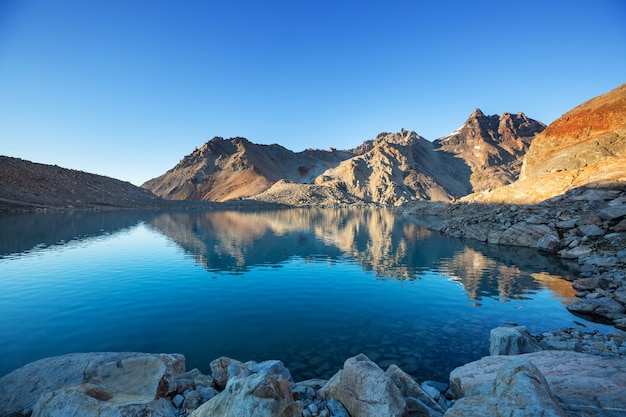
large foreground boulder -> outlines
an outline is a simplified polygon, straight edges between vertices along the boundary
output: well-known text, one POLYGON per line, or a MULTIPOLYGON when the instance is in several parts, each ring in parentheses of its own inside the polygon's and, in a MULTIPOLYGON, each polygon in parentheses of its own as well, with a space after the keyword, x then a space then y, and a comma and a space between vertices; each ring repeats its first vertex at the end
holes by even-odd
POLYGON ((268 372, 263 372, 242 376, 233 376, 229 378, 225 388, 222 392, 202 405, 189 416, 193 417, 299 417, 304 406, 302 402, 294 400, 289 381, 282 375, 273 374, 268 372))
POLYGON ((446 413, 446 417, 466 417, 471 416, 494 417, 508 416, 523 417, 567 417, 552 393, 547 382, 541 372, 528 359, 520 357, 502 365, 496 375, 490 392, 484 395, 462 398, 456 402, 452 408, 446 413))
POLYGON ((351 417, 397 417, 405 415, 406 401, 400 390, 386 373, 364 354, 360 354, 345 361, 343 369, 337 372, 319 392, 320 397, 326 400, 335 399, 342 403, 351 417))
MULTIPOLYGON (((129 395, 144 398, 146 403, 166 395, 175 387, 175 376, 185 371, 185 357, 178 354, 157 354, 102 352, 100 353, 75 353, 43 359, 28 364, 0 378, 0 415, 4 417, 29 416, 37 402, 49 393, 48 400, 55 391, 57 396, 63 391, 62 397, 77 396, 85 396, 95 400, 107 398, 112 399, 126 394, 121 391, 128 390, 129 395), (85 387, 64 390, 64 387, 77 386, 85 383, 85 387)), ((42 406, 37 409, 41 412, 42 406)), ((111 404, 115 401, 107 401, 111 404)))
MULTIPOLYGON (((495 381, 502 366, 523 357, 533 364, 545 378, 549 388, 568 417, 614 417, 626 415, 626 360, 606 358, 570 351, 543 351, 523 355, 501 356, 489 356, 455 369, 450 373, 450 390, 454 398, 483 397, 493 396, 495 381)), ((463 400, 467 404, 472 401, 479 404, 480 400, 463 400)), ((482 415, 478 413, 465 415, 482 415)))

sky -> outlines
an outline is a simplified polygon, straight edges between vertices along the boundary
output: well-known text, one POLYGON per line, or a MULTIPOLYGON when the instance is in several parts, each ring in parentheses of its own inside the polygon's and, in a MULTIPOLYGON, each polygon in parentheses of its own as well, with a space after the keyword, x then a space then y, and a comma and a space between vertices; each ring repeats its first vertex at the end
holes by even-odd
POLYGON ((171 169, 186 155, 215 136, 242 136, 258 144, 277 143, 295 152, 310 148, 351 149, 383 132, 411 130, 432 141, 459 128, 476 107, 486 114, 521 113, 548 124, 577 105, 626 83, 626 2, 621 0, 479 1, 364 1, 316 0, 260 1, 216 0, 0 0, 0 154, 105 175, 138 185, 171 169))

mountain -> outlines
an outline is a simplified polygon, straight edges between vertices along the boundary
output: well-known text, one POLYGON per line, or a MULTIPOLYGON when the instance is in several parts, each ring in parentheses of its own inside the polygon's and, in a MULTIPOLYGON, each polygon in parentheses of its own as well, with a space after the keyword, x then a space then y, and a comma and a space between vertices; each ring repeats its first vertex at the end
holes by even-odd
POLYGON ((0 212, 65 207, 83 208, 88 207, 148 207, 153 205, 160 199, 149 191, 126 182, 103 176, 59 167, 55 165, 42 164, 5 156, 0 156, 0 212))
POLYGON ((533 140, 524 160, 519 179, 510 185, 487 192, 467 196, 466 201, 536 203, 562 194, 571 189, 586 185, 593 186, 609 186, 626 182, 626 83, 610 92, 594 98, 576 107, 553 122, 533 140))
POLYGON ((521 160, 534 134, 546 128, 543 124, 528 118, 522 112, 516 115, 486 116, 477 109, 459 130, 433 143, 411 131, 402 130, 397 133, 383 133, 353 149, 340 151, 332 148, 328 151, 308 149, 302 152, 295 153, 279 145, 259 145, 239 137, 228 139, 214 138, 182 159, 176 166, 164 174, 145 183, 143 187, 164 198, 183 200, 225 201, 242 198, 293 205, 376 203, 388 205, 401 205, 411 201, 450 201, 476 191, 499 186, 517 179, 521 165, 521 160))
POLYGON ((447 201, 467 194, 472 190, 467 180, 470 173, 463 161, 455 159, 452 155, 435 151, 433 144, 414 132, 403 130, 398 133, 381 133, 372 141, 368 141, 354 151, 359 154, 341 163, 336 167, 329 169, 316 179, 317 184, 341 184, 349 194, 356 196, 364 201, 393 205, 398 205, 415 200, 424 200, 447 201))
POLYGON ((146 182, 141 186, 160 196, 171 199, 186 200, 225 201, 255 196, 267 190, 274 184, 281 180, 285 180, 300 183, 310 183, 325 170, 352 156, 352 154, 333 150, 325 151, 308 149, 297 154, 277 144, 269 145, 255 144, 244 138, 237 137, 226 140, 220 137, 215 137, 185 157, 173 168, 162 175, 146 182))
POLYGON ((492 189, 511 183, 519 177, 523 159, 535 135, 545 129, 545 124, 529 118, 523 113, 513 114, 506 112, 499 116, 495 115, 485 116, 480 109, 476 109, 470 116, 462 127, 450 134, 434 142, 436 149, 454 154, 465 161, 470 167, 472 172, 470 182, 474 192, 492 189))

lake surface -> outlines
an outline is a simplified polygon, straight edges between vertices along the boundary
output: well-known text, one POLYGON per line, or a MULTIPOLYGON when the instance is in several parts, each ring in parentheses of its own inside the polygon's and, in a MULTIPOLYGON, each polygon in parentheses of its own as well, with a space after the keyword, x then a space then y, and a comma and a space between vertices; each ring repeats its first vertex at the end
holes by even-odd
POLYGON ((31 361, 59 354, 89 351, 131 351, 181 353, 187 357, 187 369, 195 367, 210 374, 209 361, 222 356, 246 360, 282 359, 296 380, 332 376, 348 357, 363 352, 384 368, 393 362, 420 379, 447 380, 448 373, 455 367, 488 354, 490 328, 515 323, 527 326, 532 332, 580 324, 605 331, 607 327, 573 316, 563 307, 575 297, 559 259, 530 250, 449 239, 424 228, 427 219, 393 214, 390 210, 353 209, 294 209, 275 211, 245 212, 143 212, 133 211, 38 213, 0 216, 0 376, 31 361))

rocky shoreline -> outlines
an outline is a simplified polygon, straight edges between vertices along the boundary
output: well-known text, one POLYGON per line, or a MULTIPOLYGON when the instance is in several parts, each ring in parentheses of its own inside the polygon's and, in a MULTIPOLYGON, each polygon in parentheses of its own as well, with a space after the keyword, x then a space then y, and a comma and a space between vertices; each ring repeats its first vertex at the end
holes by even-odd
POLYGON ((312 379, 296 382, 280 360, 243 362, 223 356, 210 362, 211 375, 204 374, 197 369, 185 370, 185 356, 177 354, 121 353, 111 352, 70 354, 44 359, 25 365, 0 379, 0 417, 98 416, 121 417, 226 417, 230 416, 279 417, 339 417, 410 416, 446 417, 514 415, 518 417, 534 416, 613 417, 626 414, 626 360, 626 337, 615 335, 600 335, 594 332, 567 331, 531 336, 524 327, 502 327, 491 330, 489 356, 454 369, 448 382, 418 381, 393 363, 385 371, 363 354, 347 359, 342 369, 329 379, 312 379), (591 350, 573 341, 584 340, 591 350))
POLYGON ((575 277, 572 284, 579 299, 566 307, 575 314, 590 320, 610 324, 621 330, 626 330, 626 190, 624 186, 615 185, 607 187, 582 187, 570 190, 562 195, 534 205, 470 204, 458 203, 450 205, 419 205, 405 212, 410 214, 425 213, 438 216, 441 220, 432 228, 450 237, 476 240, 495 244, 527 247, 554 254, 560 257, 572 271, 575 277))

